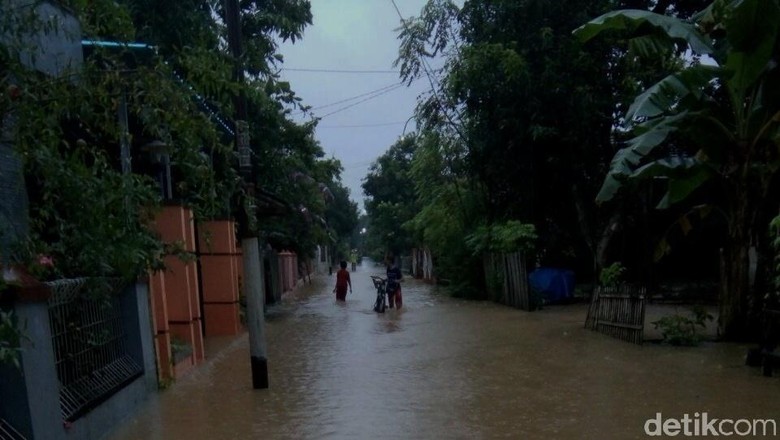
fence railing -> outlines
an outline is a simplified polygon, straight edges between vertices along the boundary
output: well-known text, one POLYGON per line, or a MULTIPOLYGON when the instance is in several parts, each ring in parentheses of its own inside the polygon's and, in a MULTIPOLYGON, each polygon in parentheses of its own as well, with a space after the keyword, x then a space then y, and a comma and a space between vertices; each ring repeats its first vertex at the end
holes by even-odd
POLYGON ((525 310, 535 310, 538 306, 532 297, 531 290, 529 286, 524 254, 520 252, 512 253, 491 253, 485 254, 483 262, 488 288, 494 300, 500 303, 525 310))
POLYGON ((623 285, 612 287, 598 287, 594 292, 585 322, 585 327, 622 340, 638 344, 643 344, 643 336, 645 313, 646 288, 628 285, 623 285))
POLYGON ((83 415, 143 373, 143 369, 127 352, 125 335, 122 323, 122 312, 118 294, 125 286, 117 280, 108 279, 81 278, 54 281, 46 284, 52 289, 49 301, 49 316, 56 367, 60 388, 60 401, 61 413, 64 420, 71 421, 83 415))
POLYGON ((425 248, 416 248, 411 250, 411 261, 410 263, 412 276, 428 281, 434 281, 433 257, 429 249, 425 248))
POLYGON ((24 436, 6 421, 0 418, 0 440, 26 440, 26 437, 24 436))

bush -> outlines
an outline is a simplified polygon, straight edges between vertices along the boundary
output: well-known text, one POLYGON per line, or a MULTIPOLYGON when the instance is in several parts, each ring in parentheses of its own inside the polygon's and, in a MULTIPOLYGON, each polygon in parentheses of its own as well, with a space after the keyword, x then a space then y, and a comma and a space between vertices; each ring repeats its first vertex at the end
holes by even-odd
POLYGON ((626 269, 620 262, 615 262, 610 265, 602 269, 599 276, 599 281, 602 286, 606 287, 610 287, 617 286, 622 280, 623 275, 626 269))
POLYGON ((678 314, 667 316, 653 322, 654 327, 661 330, 664 341, 676 346, 698 346, 702 339, 702 335, 698 332, 702 329, 706 328, 706 321, 712 321, 713 317, 709 314, 700 305, 692 308, 689 316, 685 316, 678 314))
POLYGON ((21 341, 26 338, 19 327, 18 318, 14 315, 13 311, 4 311, 0 308, 0 365, 5 364, 10 364, 20 368, 20 361, 19 356, 21 352, 21 341))

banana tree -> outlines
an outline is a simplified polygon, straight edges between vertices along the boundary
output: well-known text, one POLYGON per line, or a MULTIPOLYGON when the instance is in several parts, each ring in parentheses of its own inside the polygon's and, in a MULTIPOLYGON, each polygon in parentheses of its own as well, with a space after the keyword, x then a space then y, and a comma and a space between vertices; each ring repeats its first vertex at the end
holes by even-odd
POLYGON ((667 191, 657 207, 663 208, 685 200, 704 185, 717 189, 728 228, 719 298, 719 327, 722 337, 741 338, 749 327, 751 314, 759 305, 750 291, 749 274, 749 250, 766 228, 765 212, 777 210, 777 172, 780 165, 780 69, 778 65, 780 18, 780 0, 717 0, 688 22, 646 11, 623 10, 607 13, 585 24, 573 32, 585 42, 603 32, 623 32, 629 35, 629 53, 646 55, 672 50, 684 53, 687 61, 682 69, 648 88, 635 99, 625 117, 633 136, 615 155, 597 198, 598 203, 610 200, 632 180, 659 177, 667 181, 667 191))

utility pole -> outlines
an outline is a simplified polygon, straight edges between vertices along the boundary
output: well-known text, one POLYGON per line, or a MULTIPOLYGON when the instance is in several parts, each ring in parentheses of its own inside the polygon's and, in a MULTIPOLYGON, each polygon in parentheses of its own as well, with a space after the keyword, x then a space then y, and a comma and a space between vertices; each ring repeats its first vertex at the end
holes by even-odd
MULTIPOLYGON (((265 338, 264 317, 263 276, 261 269, 259 244, 257 236, 248 223, 251 216, 246 203, 239 220, 243 255, 244 285, 247 304, 247 323, 249 334, 252 382, 254 389, 265 389, 269 387, 268 376, 267 351, 265 338)), ((234 99, 235 111, 235 132, 240 171, 247 198, 253 198, 255 180, 252 170, 248 130, 246 96, 244 91, 241 87, 234 99)), ((228 44, 234 60, 234 80, 241 85, 244 81, 244 72, 241 60, 242 56, 240 22, 240 12, 238 0, 224 0, 225 16, 228 34, 228 44)))

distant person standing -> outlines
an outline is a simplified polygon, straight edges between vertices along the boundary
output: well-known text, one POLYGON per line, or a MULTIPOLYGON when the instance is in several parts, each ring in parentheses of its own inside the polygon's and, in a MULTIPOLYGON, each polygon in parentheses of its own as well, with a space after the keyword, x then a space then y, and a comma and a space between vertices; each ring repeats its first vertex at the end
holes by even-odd
POLYGON ((350 254, 351 270, 354 272, 356 270, 357 258, 357 250, 355 249, 353 249, 350 254))
POLYGON ((349 288, 350 294, 352 291, 350 275, 346 268, 348 267, 346 261, 341 261, 340 264, 341 269, 336 273, 336 284, 333 290, 336 294, 336 299, 339 301, 345 301, 347 293, 347 288, 349 288))

